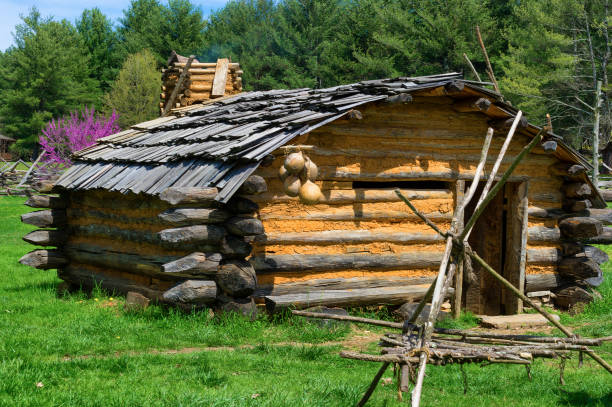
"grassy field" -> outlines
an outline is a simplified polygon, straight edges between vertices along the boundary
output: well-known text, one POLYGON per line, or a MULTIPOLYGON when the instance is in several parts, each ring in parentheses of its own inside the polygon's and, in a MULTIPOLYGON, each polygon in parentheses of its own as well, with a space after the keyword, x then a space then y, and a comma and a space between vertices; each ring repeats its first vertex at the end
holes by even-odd
MULTIPOLYGON (((340 359, 338 352, 344 348, 376 352, 376 335, 384 331, 362 326, 340 326, 330 329, 295 318, 262 316, 254 323, 238 317, 213 318, 206 312, 187 315, 153 306, 142 312, 124 312, 122 299, 97 292, 90 296, 79 294, 58 296, 55 289, 59 281, 54 271, 38 271, 19 265, 16 259, 33 248, 20 239, 32 228, 19 223, 19 214, 27 211, 22 198, 0 197, 0 399, 1 406, 353 406, 360 397, 378 368, 377 364, 340 359)), ((558 362, 536 362, 532 368, 533 381, 528 380, 524 368, 516 366, 466 366, 469 388, 464 396, 462 377, 458 367, 429 367, 423 397, 423 406, 612 406, 612 378, 589 359, 585 359, 585 367, 576 369, 576 360, 569 361, 565 373, 566 386, 559 385, 558 362)), ((612 335, 612 269, 607 265, 607 280, 601 288, 604 299, 593 304, 576 316, 562 316, 563 320, 581 334, 595 336, 612 335)), ((377 388, 369 406, 398 406, 396 387, 392 384, 377 388)), ((600 351, 607 360, 612 360, 609 344, 600 351)))

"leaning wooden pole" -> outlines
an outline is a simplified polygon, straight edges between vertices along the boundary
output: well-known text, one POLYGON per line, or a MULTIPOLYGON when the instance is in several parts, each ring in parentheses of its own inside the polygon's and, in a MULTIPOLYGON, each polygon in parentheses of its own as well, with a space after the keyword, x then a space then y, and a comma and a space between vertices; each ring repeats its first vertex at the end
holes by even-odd
MULTIPOLYGON (((422 350, 419 357, 419 364, 417 380, 411 396, 411 402, 413 407, 419 407, 426 366, 428 357, 427 342, 432 336, 435 322, 437 318, 442 299, 451 254, 453 247, 453 236, 450 234, 446 239, 446 244, 444 254, 441 262, 432 297, 432 301, 429 315, 424 327, 420 345, 422 350)), ((474 181, 459 208, 454 215, 451 224, 451 233, 458 232, 456 229, 460 219, 463 217, 464 210, 474 195, 485 166, 489 148, 493 137, 493 131, 490 127, 487 132, 481 153, 480 161, 475 172, 474 181)))
POLYGON ((490 62, 489 57, 480 32, 479 26, 477 24, 476 29, 477 37, 486 63, 487 69, 487 73, 490 79, 494 86, 496 92, 501 94, 499 86, 497 82, 493 71, 490 62))
POLYGON ((178 79, 167 103, 162 113, 161 117, 166 117, 172 109, 181 87, 186 77, 188 76, 191 65, 196 56, 192 55, 189 58, 178 79))

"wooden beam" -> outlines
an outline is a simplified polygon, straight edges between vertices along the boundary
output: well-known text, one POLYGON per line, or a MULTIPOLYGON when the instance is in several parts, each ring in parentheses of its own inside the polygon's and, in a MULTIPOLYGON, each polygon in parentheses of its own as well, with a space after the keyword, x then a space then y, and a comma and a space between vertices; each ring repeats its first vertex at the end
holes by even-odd
POLYGON ((234 217, 226 221, 224 225, 229 232, 236 235, 241 236, 248 236, 259 235, 264 233, 264 227, 261 220, 255 218, 245 217, 234 217))
POLYGON ((163 293, 162 296, 163 300, 173 303, 198 304, 210 304, 216 300, 217 292, 217 286, 214 281, 196 280, 187 280, 171 288, 163 293))
POLYGON ((66 208, 67 205, 65 200, 57 196, 47 195, 31 195, 25 203, 28 207, 39 208, 62 209, 66 208))
POLYGON ((254 242, 272 245, 321 245, 338 244, 361 243, 384 242, 399 244, 404 244, 433 243, 442 242, 444 239, 437 234, 429 233, 380 232, 375 229, 371 230, 334 230, 315 232, 270 232, 255 237, 254 242))
POLYGON ((528 228, 528 243, 532 244, 535 243, 558 243, 561 239, 561 232, 558 227, 536 226, 532 227, 528 228))
MULTIPOLYGON (((260 214, 260 219, 265 221, 270 220, 312 220, 335 221, 383 220, 416 220, 420 218, 410 212, 395 210, 370 210, 356 211, 353 209, 336 209, 334 210, 324 210, 322 211, 314 210, 294 215, 285 214, 281 212, 260 214)), ((432 221, 449 222, 452 218, 452 213, 433 212, 425 215, 432 221)))
POLYGON ((231 217, 230 213, 222 209, 214 208, 210 209, 206 208, 171 208, 159 214, 158 216, 163 222, 179 226, 203 224, 211 224, 222 223, 231 217))
POLYGON ((166 273, 198 274, 214 274, 218 271, 219 264, 222 259, 221 253, 210 253, 194 252, 189 255, 162 265, 162 271, 166 273))
POLYGON ((226 233, 223 227, 215 225, 195 225, 193 226, 188 226, 163 230, 158 233, 160 239, 163 244, 170 245, 179 245, 186 243, 212 243, 217 244, 221 242, 226 233))
POLYGON ((467 112, 484 112, 488 111, 492 104, 492 103, 489 99, 482 97, 476 98, 463 99, 456 101, 458 102, 453 103, 452 107, 455 111, 464 113, 467 112))
POLYGON ((211 94, 211 98, 221 97, 225 95, 225 90, 226 86, 227 76, 229 65, 229 59, 225 58, 219 58, 217 62, 215 69, 215 74, 213 82, 211 94))
POLYGON ((45 246, 59 246, 66 242, 68 236, 64 231, 58 230, 36 230, 29 233, 23 237, 23 240, 29 243, 34 245, 45 246))
POLYGON ((433 268, 439 266, 442 256, 442 252, 430 252, 421 251, 417 252, 401 253, 389 255, 355 254, 335 254, 279 255, 256 255, 251 258, 250 262, 258 273, 289 271, 308 271, 350 269, 382 269, 405 268, 433 268))
POLYGON ((263 193, 267 191, 267 184, 264 178, 258 175, 250 175, 244 182, 240 187, 238 191, 238 195, 257 195, 263 193))
POLYGON ((612 227, 604 227, 603 226, 602 231, 599 235, 592 237, 584 239, 585 244, 586 243, 595 244, 612 244, 612 227))
POLYGON ((573 198, 580 199, 588 197, 591 195, 592 191, 590 187, 587 183, 575 182, 571 183, 563 184, 561 189, 565 196, 569 198, 573 198))
POLYGON ((586 217, 572 217, 563 219, 558 223, 563 237, 577 239, 586 239, 598 236, 603 232, 603 227, 601 222, 597 219, 586 217))
MULTIPOLYGON (((362 203, 389 202, 400 202, 399 198, 394 192, 394 188, 384 189, 357 189, 338 190, 336 189, 322 191, 322 196, 319 203, 324 204, 339 204, 362 203)), ((452 194, 450 190, 417 190, 401 189, 400 192, 410 200, 437 199, 452 199, 452 194)), ((280 202, 299 201, 299 197, 292 198, 283 193, 268 192, 251 198, 254 202, 280 202)))
POLYGON ((66 215, 66 211, 58 209, 52 209, 48 210, 44 210, 31 212, 21 215, 21 219, 22 223, 30 224, 39 227, 56 227, 65 225, 67 220, 66 215))
POLYGON ((218 194, 217 188, 182 187, 173 187, 167 189, 160 194, 160 199, 172 205, 187 204, 210 204, 215 202, 215 198, 218 194))
POLYGON ((57 250, 35 250, 21 257, 19 261, 21 264, 44 270, 58 268, 68 263, 68 260, 62 252, 57 250))

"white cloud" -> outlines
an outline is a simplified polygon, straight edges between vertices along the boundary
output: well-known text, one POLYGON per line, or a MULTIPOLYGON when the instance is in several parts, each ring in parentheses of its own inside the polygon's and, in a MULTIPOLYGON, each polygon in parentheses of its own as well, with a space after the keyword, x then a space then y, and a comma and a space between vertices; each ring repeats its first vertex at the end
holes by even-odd
MULTIPOLYGON (((52 16, 57 19, 66 19, 73 21, 78 18, 84 9, 97 7, 110 18, 115 21, 123 15, 123 10, 129 6, 130 0, 82 0, 78 1, 70 0, 39 0, 35 1, 29 0, 0 0, 0 11, 3 15, 2 22, 0 26, 0 50, 4 50, 13 44, 13 35, 15 26, 21 22, 20 15, 27 15, 32 7, 35 5, 43 16, 52 16)), ((206 15, 212 11, 222 7, 229 0, 192 0, 192 3, 200 6, 206 15)))

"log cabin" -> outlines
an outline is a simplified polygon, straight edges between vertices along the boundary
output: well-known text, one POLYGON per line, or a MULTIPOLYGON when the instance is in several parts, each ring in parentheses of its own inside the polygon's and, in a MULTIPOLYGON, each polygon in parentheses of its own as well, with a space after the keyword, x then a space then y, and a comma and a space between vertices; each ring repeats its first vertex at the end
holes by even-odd
MULTIPOLYGON (((443 230, 447 230, 454 210, 472 179, 488 127, 495 131, 482 184, 486 178, 518 111, 482 83, 465 80, 458 73, 432 76, 373 80, 329 88, 259 91, 230 95, 173 110, 168 116, 132 126, 74 154, 74 164, 56 183, 38 186, 42 195, 32 196, 26 204, 40 210, 23 215, 22 221, 42 228, 27 235, 24 240, 43 247, 24 256, 20 262, 42 269, 57 269, 59 277, 75 287, 99 286, 120 293, 135 291, 157 302, 188 308, 208 306, 251 314, 259 302, 272 312, 289 307, 393 305, 420 300, 435 277, 444 248, 442 239, 411 212, 394 192, 397 188, 443 230)), ((601 284, 603 278, 599 265, 608 259, 604 252, 587 244, 602 234, 602 225, 612 223, 604 201, 587 176, 590 164, 557 136, 547 132, 543 143, 526 156, 497 197, 489 204, 470 237, 470 246, 524 293, 548 291, 561 295, 601 284)), ((521 312, 522 304, 476 266, 456 283, 456 305, 479 314, 511 314, 521 312)), ((521 118, 498 175, 541 129, 521 118)), ((467 207, 466 220, 475 209, 467 207)))

